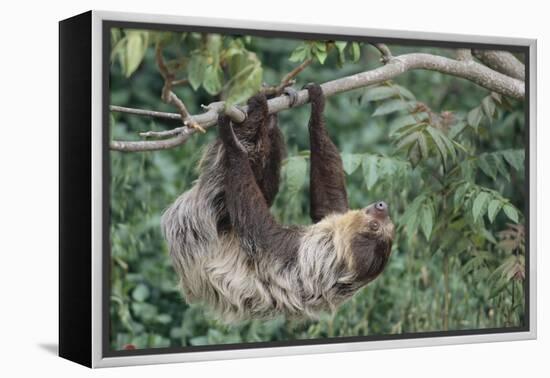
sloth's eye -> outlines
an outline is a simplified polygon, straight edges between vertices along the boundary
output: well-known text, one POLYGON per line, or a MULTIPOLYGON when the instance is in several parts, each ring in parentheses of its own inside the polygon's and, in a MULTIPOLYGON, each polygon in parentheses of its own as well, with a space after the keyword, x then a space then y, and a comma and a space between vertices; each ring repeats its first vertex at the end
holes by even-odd
POLYGON ((375 221, 371 221, 370 223, 369 221, 369 229, 373 231, 377 231, 378 230, 380 226, 379 222, 375 221))

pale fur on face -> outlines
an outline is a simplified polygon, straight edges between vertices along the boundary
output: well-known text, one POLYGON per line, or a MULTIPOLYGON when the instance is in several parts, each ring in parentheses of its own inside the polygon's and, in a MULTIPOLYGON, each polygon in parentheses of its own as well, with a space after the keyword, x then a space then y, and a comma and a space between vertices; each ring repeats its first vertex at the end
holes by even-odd
MULTIPOLYGON (((365 211, 357 210, 338 215, 330 215, 314 225, 299 227, 300 242, 295 261, 291 264, 271 258, 261 258, 263 250, 257 251, 259 258, 253 259, 243 250, 236 234, 231 231, 219 235, 216 224, 224 203, 217 202, 223 186, 223 170, 221 163, 224 152, 222 145, 215 144, 208 147, 201 165, 201 175, 192 188, 181 195, 163 214, 162 227, 169 246, 173 264, 180 278, 181 287, 187 302, 204 302, 225 321, 230 322, 253 318, 269 318, 282 314, 291 317, 315 317, 321 311, 332 310, 355 293, 364 283, 355 282, 354 264, 351 252, 351 239, 358 231, 373 232, 368 230, 369 218, 365 211), (344 285, 348 290, 339 290, 344 285)), ((393 236, 393 226, 390 221, 377 230, 393 236)))

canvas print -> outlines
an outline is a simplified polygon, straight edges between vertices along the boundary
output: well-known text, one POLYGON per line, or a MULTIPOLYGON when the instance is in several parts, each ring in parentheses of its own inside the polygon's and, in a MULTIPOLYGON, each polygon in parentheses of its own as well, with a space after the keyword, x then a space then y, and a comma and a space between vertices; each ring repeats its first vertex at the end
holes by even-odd
POLYGON ((105 341, 112 352, 212 350, 218 348, 261 347, 514 331, 527 329, 528 199, 526 160, 528 141, 525 49, 432 42, 188 27, 137 27, 121 23, 107 29, 108 73, 107 103, 109 215, 106 285, 108 327, 105 341))

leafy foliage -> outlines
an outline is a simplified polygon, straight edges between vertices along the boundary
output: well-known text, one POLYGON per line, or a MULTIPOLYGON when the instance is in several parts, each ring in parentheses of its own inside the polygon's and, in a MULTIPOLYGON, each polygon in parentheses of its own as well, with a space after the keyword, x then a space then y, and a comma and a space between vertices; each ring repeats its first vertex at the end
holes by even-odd
MULTIPOLYGON (((489 93, 466 81, 427 71, 413 71, 380 85, 327 99, 327 124, 332 138, 341 150, 351 207, 360 208, 382 198, 389 204, 397 232, 390 262, 384 273, 333 314, 323 314, 319 320, 298 321, 281 318, 261 322, 254 320, 231 326, 221 324, 199 304, 187 304, 182 298, 159 227, 160 213, 182 192, 190 188, 198 173, 196 169, 201 153, 201 147, 216 137, 215 132, 193 136, 183 147, 173 150, 130 154, 111 152, 111 347, 119 350, 130 344, 137 348, 215 344, 480 328, 511 327, 524 325, 525 235, 523 210, 526 204, 523 104, 489 93)), ((300 41, 193 33, 164 33, 149 31, 112 29, 111 100, 112 104, 170 111, 170 107, 159 100, 163 82, 155 66, 154 45, 162 43, 169 67, 190 84, 173 88, 194 114, 200 105, 220 98, 241 104, 265 82, 276 86, 284 75, 309 58, 314 62, 297 77, 301 84, 312 81, 323 82, 376 67, 379 53, 368 45, 343 41, 300 41)), ((289 153, 283 164, 281 190, 271 211, 283 223, 309 224, 308 170, 309 162, 307 123, 309 108, 304 106, 279 114, 289 153)), ((111 137, 129 140, 139 131, 174 127, 153 123, 141 117, 112 113, 111 137)), ((390 46, 395 54, 411 48, 390 46)))

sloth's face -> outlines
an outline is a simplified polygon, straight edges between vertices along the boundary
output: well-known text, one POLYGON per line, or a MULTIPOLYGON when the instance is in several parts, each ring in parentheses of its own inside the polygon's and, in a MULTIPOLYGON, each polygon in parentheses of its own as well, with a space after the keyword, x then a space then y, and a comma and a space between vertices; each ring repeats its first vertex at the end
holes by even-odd
POLYGON ((357 231, 352 237, 351 244, 352 265, 358 282, 362 284, 369 282, 378 276, 383 270, 389 257, 394 236, 394 226, 389 216, 389 209, 387 204, 381 200, 368 206, 360 211, 360 224, 357 231))
POLYGON ((385 201, 378 201, 364 208, 365 219, 364 224, 365 233, 372 238, 381 238, 391 242, 394 236, 394 226, 389 216, 389 208, 385 201))

